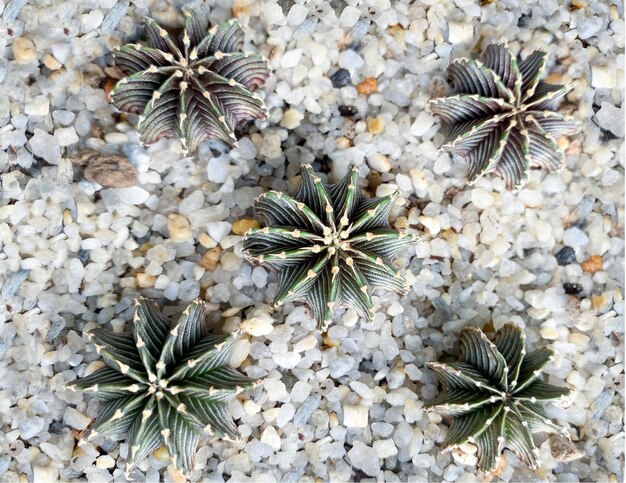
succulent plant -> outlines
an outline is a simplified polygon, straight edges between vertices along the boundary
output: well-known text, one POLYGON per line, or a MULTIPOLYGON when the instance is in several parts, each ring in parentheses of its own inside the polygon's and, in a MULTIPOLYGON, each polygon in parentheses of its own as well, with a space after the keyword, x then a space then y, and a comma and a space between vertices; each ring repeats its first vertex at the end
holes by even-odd
POLYGON ((256 212, 265 220, 267 227, 247 231, 243 241, 244 253, 250 261, 271 266, 278 273, 279 285, 275 300, 276 306, 288 301, 304 301, 310 306, 320 329, 325 329, 331 321, 333 309, 341 305, 355 309, 360 316, 370 320, 373 313, 373 304, 370 294, 372 289, 383 288, 400 292, 406 292, 406 282, 390 262, 398 253, 416 243, 417 237, 390 229, 388 222, 389 213, 398 193, 376 198, 365 198, 358 186, 358 176, 355 168, 336 184, 324 184, 309 165, 301 165, 301 184, 298 194, 293 198, 281 192, 271 191, 260 196, 255 203, 256 212))
POLYGON ((432 100, 429 104, 430 111, 441 118, 449 130, 443 148, 463 158, 468 165, 468 179, 471 184, 484 174, 493 172, 502 177, 508 189, 519 188, 526 180, 530 168, 543 168, 549 172, 562 167, 564 156, 554 138, 578 132, 579 124, 574 118, 555 112, 571 86, 551 85, 540 80, 546 67, 547 52, 535 51, 523 60, 516 60, 503 44, 491 44, 485 50, 482 61, 463 59, 454 60, 447 69, 452 84, 453 95, 432 100))
POLYGON ((237 145, 234 130, 239 122, 250 119, 266 119, 269 111, 260 97, 251 92, 264 85, 269 73, 269 63, 263 56, 249 52, 242 52, 243 32, 237 20, 231 20, 206 30, 192 10, 185 12, 184 29, 177 38, 149 18, 144 19, 149 46, 129 43, 114 52, 115 64, 127 77, 120 80, 111 92, 111 99, 120 110, 141 115, 137 126, 142 143, 151 144, 163 137, 179 137, 185 152, 194 153, 199 144, 208 139, 218 138, 231 145, 237 145))
POLYGON ((461 362, 432 362, 428 364, 442 382, 444 389, 436 398, 428 403, 427 408, 451 417, 451 426, 443 443, 445 450, 457 447, 467 442, 472 442, 478 447, 479 465, 485 472, 493 471, 497 466, 502 450, 506 447, 512 450, 531 467, 536 467, 536 449, 531 433, 542 432, 558 433, 569 438, 567 431, 549 419, 542 407, 549 402, 557 400, 569 394, 569 389, 545 383, 542 377, 542 370, 553 358, 552 350, 544 347, 527 354, 525 348, 525 335, 517 325, 508 322, 497 332, 494 345, 479 328, 465 327, 460 334, 461 362))
POLYGON ((238 334, 220 335, 207 334, 205 328, 205 305, 198 300, 189 305, 174 323, 163 315, 153 301, 141 298, 137 301, 132 333, 116 333, 99 327, 87 335, 106 364, 92 374, 71 383, 74 390, 80 389, 102 400, 99 414, 88 435, 88 439, 127 432, 129 451, 126 469, 127 475, 144 458, 161 445, 165 445, 175 466, 186 472, 191 471, 197 443, 201 434, 237 438, 238 431, 226 404, 245 388, 251 387, 255 382, 228 365, 238 334))

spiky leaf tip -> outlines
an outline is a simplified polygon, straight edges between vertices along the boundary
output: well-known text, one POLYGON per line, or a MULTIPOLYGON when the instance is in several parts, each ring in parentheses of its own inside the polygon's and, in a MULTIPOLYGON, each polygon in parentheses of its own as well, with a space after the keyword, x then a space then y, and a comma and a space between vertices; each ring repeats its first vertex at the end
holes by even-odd
POLYGON ((246 120, 267 118, 269 114, 263 100, 253 91, 264 85, 270 73, 269 60, 258 54, 242 50, 244 32, 236 19, 208 28, 198 20, 195 11, 188 9, 185 13, 183 31, 175 37, 151 18, 145 18, 145 28, 148 44, 127 44, 114 52, 115 65, 126 75, 112 90, 111 98, 117 109, 140 115, 137 127, 142 144, 151 144, 163 137, 175 137, 180 139, 184 152, 193 154, 201 143, 209 139, 219 139, 234 147, 237 142, 234 131, 237 125, 246 120))
POLYGON ((368 199, 359 188, 357 171, 354 167, 342 180, 335 184, 325 184, 309 165, 301 165, 301 187, 295 197, 279 192, 271 191, 259 197, 255 203, 256 212, 266 223, 265 227, 249 231, 244 237, 243 248, 245 256, 254 263, 266 264, 276 271, 280 282, 274 303, 279 305, 288 301, 303 301, 310 307, 321 331, 330 324, 334 307, 343 306, 354 308, 361 317, 370 320, 373 314, 372 289, 381 288, 403 293, 407 290, 406 282, 392 263, 394 256, 417 243, 416 236, 391 229, 388 222, 389 213, 398 194, 368 199))
POLYGON ((187 474, 191 471, 197 442, 203 433, 233 439, 238 437, 238 431, 226 404, 243 390, 253 385, 254 381, 229 366, 233 348, 238 338, 238 331, 224 336, 207 333, 205 322, 206 309, 204 303, 198 300, 189 305, 177 319, 171 320, 163 315, 156 304, 150 300, 141 297, 136 303, 132 332, 117 333, 101 328, 92 331, 88 337, 107 365, 86 377, 70 383, 74 389, 80 389, 101 399, 100 412, 91 430, 87 435, 89 439, 126 433, 129 450, 125 472, 129 475, 139 462, 160 446, 166 447, 175 466, 187 474))
POLYGON ((557 433, 569 438, 568 432, 548 418, 542 406, 569 395, 570 389, 547 384, 543 381, 542 370, 553 358, 551 350, 544 348, 528 353, 525 348, 525 335, 517 325, 508 322, 497 332, 495 342, 490 341, 481 330, 473 327, 464 328, 460 334, 461 361, 448 363, 432 362, 428 364, 435 372, 443 386, 443 391, 433 400, 427 404, 427 410, 434 410, 451 418, 451 424, 443 445, 443 449, 451 449, 470 441, 478 447, 479 467, 487 473, 495 470, 504 447, 511 449, 527 464, 534 469, 537 465, 537 450, 531 433, 540 432, 557 433))
POLYGON ((553 171, 558 169, 564 164, 564 155, 556 141, 557 137, 577 133, 580 124, 573 118, 556 112, 560 103, 572 86, 552 85, 541 81, 546 67, 547 52, 535 51, 523 60, 514 58, 503 44, 498 43, 487 46, 481 60, 457 59, 448 66, 448 73, 452 88, 451 95, 430 101, 428 106, 431 112, 441 118, 449 133, 442 147, 464 159, 468 166, 468 180, 470 185, 483 175, 492 172, 503 178, 507 189, 517 189, 525 183, 530 169, 538 168, 553 171))

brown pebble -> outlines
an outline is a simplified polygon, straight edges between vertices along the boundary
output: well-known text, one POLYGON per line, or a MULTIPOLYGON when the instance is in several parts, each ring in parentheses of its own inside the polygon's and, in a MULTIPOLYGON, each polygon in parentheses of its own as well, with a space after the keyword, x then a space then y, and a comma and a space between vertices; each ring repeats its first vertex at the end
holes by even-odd
POLYGON ((156 277, 152 275, 142 272, 138 273, 137 273, 136 277, 137 281, 137 285, 141 288, 148 288, 153 287, 156 281, 156 277))
POLYGON ((587 260, 581 264, 583 271, 591 273, 594 273, 603 269, 602 257, 597 255, 593 255, 587 260))
POLYGON ((572 0, 570 7, 570 11, 573 11, 579 9, 583 9, 587 7, 587 3, 583 1, 579 0, 572 0))
POLYGON ((110 94, 113 89, 117 83, 119 81, 118 80, 110 78, 106 78, 104 82, 103 89, 105 93, 105 99, 107 102, 111 102, 111 99, 110 94))
POLYGON ((235 3, 232 8, 232 13, 234 17, 239 18, 245 16, 250 16, 251 12, 250 6, 245 4, 242 4, 242 2, 235 2, 235 3))
POLYGON ((232 226, 232 232, 236 235, 243 235, 249 230, 255 228, 259 228, 260 224, 257 220, 249 219, 241 219, 234 222, 232 226))
POLYGON ((454 186, 449 186, 444 193, 444 197, 448 199, 452 199, 453 198, 459 193, 459 189, 458 188, 454 186))
POLYGON ((377 92, 378 88, 376 78, 368 77, 362 82, 356 86, 356 88, 359 94, 368 95, 377 92))
POLYGON ((94 150, 88 150, 80 153, 72 160, 77 164, 85 166, 84 174, 85 178, 104 186, 116 188, 126 188, 131 187, 137 184, 137 172, 133 166, 125 157, 113 154, 102 154, 94 150))
POLYGON ((607 298, 604 294, 601 294, 597 295, 592 295, 591 298, 592 303, 592 307, 597 310, 601 309, 607 302, 607 298))
POLYGON ((215 270, 219 261, 222 249, 219 245, 214 248, 207 250, 202 258, 199 263, 200 266, 211 272, 215 270))
POLYGON ((380 173, 372 170, 367 176, 366 178, 368 182, 368 190, 372 192, 373 193, 375 193, 377 188, 381 183, 382 185, 382 178, 380 173))
POLYGON ((381 117, 376 117, 374 118, 367 118, 366 121, 368 132, 369 132, 373 134, 379 134, 383 132, 384 130, 384 122, 381 117))
POLYGON ((447 83, 443 77, 436 76, 431 80, 429 89, 430 97, 433 98, 444 97, 449 91, 447 83))
POLYGON ((94 72, 85 72, 83 75, 84 81, 90 86, 95 89, 99 88, 102 80, 100 75, 98 73, 94 72))
POLYGON ((101 128, 98 124, 93 124, 90 129, 89 134, 89 136, 98 139, 103 137, 103 132, 101 128))
POLYGON ((147 242, 146 242, 139 246, 139 251, 144 254, 153 247, 153 245, 147 242))
POLYGON ((563 76, 562 74, 558 72, 554 72, 547 76, 544 80, 544 82, 551 84, 563 84, 563 76))
POLYGON ((569 438, 558 434, 554 434, 549 439, 550 451, 553 458, 558 461, 563 462, 569 462, 583 457, 585 453, 580 450, 569 438))

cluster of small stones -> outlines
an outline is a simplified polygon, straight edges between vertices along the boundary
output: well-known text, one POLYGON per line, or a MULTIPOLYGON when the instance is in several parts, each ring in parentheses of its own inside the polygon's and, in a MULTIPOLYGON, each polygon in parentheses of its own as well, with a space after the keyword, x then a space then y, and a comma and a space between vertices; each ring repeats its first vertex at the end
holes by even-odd
MULTIPOLYGON (((15 0, 5 2, 0 22, 9 35, 1 65, 5 71, 0 99, 0 156, 2 192, 0 204, 0 321, 0 416, 0 479, 122 480, 128 448, 122 439, 77 443, 99 410, 96 399, 68 391, 65 385, 102 364, 82 333, 106 324, 119 332, 132 317, 132 301, 139 295, 186 303, 200 295, 225 318, 224 333, 244 323, 248 335, 238 343, 231 362, 249 376, 266 381, 230 403, 242 438, 235 443, 200 441, 192 481, 211 478, 291 480, 378 478, 447 481, 475 478, 476 447, 441 454, 439 446, 449 427, 437 413, 426 413, 422 405, 438 392, 437 379, 425 364, 453 351, 461 326, 493 324, 495 329, 510 320, 525 328, 529 347, 552 346, 556 358, 547 369, 548 381, 564 381, 575 391, 569 409, 550 408, 550 417, 568 429, 583 457, 567 463, 557 461, 550 450, 563 445, 551 439, 540 443, 540 469, 532 472, 508 451, 499 477, 503 482, 539 479, 610 481, 623 480, 623 164, 623 19, 618 6, 594 0, 565 7, 555 2, 440 2, 426 7, 406 1, 343 5, 336 11, 326 2, 290 3, 267 1, 210 10, 213 23, 239 15, 248 40, 270 59, 274 74, 265 99, 271 118, 248 127, 236 150, 216 144, 201 145, 195 161, 183 159, 180 142, 166 139, 144 149, 132 124, 113 110, 101 80, 116 73, 88 60, 104 58, 125 39, 135 39, 141 16, 152 16, 166 25, 182 25, 179 10, 160 0, 139 4, 113 0, 89 6, 73 1, 38 6, 15 0), (296 193, 298 166, 304 161, 336 181, 355 164, 373 196, 400 191, 391 214, 392 225, 424 233, 415 253, 395 260, 411 287, 408 295, 373 294, 377 312, 371 323, 361 323, 352 309, 337 313, 334 324, 321 336, 306 307, 289 303, 274 311, 268 308, 277 290, 276 279, 264 268, 247 265, 240 251, 243 235, 254 224, 253 199, 270 190, 296 193), (443 140, 437 120, 424 109, 429 99, 446 94, 445 69, 452 59, 472 55, 477 40, 507 40, 511 51, 525 53, 542 48, 550 51, 550 83, 575 83, 562 108, 583 122, 582 133, 560 144, 566 154, 564 169, 552 174, 531 170, 527 185, 516 194, 508 193, 498 178, 484 178, 465 189, 465 168, 438 150, 443 140), (70 159, 83 147, 125 156, 137 171, 136 186, 112 189, 84 179, 70 159), (349 72, 349 82, 335 88, 330 77, 340 68, 349 72), (567 245, 574 253, 565 258, 554 256, 567 245)), ((181 479, 161 448, 138 467, 148 481, 181 479)))

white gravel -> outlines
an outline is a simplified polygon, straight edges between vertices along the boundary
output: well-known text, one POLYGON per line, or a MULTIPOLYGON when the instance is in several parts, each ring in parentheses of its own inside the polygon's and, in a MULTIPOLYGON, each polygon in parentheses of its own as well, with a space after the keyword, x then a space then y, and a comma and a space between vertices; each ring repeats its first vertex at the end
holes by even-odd
MULTIPOLYGON (((466 324, 499 327, 510 319, 526 328, 529 347, 553 346, 557 358, 547 370, 551 383, 567 382, 575 391, 569 407, 550 407, 550 416, 566 427, 583 457, 567 463, 554 460, 544 434, 538 436, 542 467, 532 472, 507 450, 501 481, 622 481, 624 458, 623 396, 624 384, 624 35, 623 6, 597 0, 508 2, 383 0, 244 2, 187 2, 217 22, 237 15, 246 29, 246 48, 258 50, 271 59, 273 74, 262 93, 272 117, 247 127, 235 151, 217 143, 203 145, 195 160, 181 158, 181 144, 167 139, 147 148, 139 146, 132 117, 119 116, 104 96, 113 47, 138 39, 142 16, 150 15, 169 27, 181 24, 180 8, 163 0, 106 0, 34 2, 8 0, 0 3, 0 147, 1 184, 0 221, 0 481, 121 480, 128 448, 122 439, 79 443, 82 430, 98 412, 98 400, 68 391, 65 384, 102 363, 81 333, 102 324, 120 331, 132 317, 133 299, 141 294, 181 305, 201 295, 224 320, 223 330, 231 330, 248 318, 232 362, 252 377, 265 378, 264 384, 243 394, 230 405, 243 438, 236 442, 201 440, 192 481, 362 481, 468 481, 477 479, 475 447, 467 444, 462 451, 440 453, 447 423, 422 407, 438 390, 436 379, 424 363, 457 351, 457 332, 466 324), (376 293, 377 314, 371 323, 361 322, 353 311, 338 311, 329 332, 319 335, 307 309, 290 303, 274 311, 268 307, 277 289, 276 276, 242 261, 240 226, 249 226, 254 198, 270 188, 295 192, 299 163, 312 161, 316 169, 336 179, 356 163, 370 193, 381 195, 399 188, 402 194, 392 212, 392 224, 424 237, 418 248, 395 261, 412 288, 407 296, 376 293), (438 121, 423 110, 429 98, 445 93, 445 68, 452 58, 471 56, 493 40, 505 40, 514 52, 548 51, 550 81, 575 84, 562 109, 582 120, 582 133, 562 142, 567 154, 566 168, 554 174, 532 171, 528 185, 518 193, 506 192, 500 179, 487 177, 466 188, 464 166, 438 150, 443 140, 438 121), (138 172, 138 186, 123 189, 105 188, 85 179, 70 157, 86 147, 127 156, 138 172), (576 262, 561 267, 553 256, 567 243, 575 250, 576 262), (336 89, 329 78, 341 67, 348 70, 352 82, 336 89), (377 90, 365 95, 359 85, 369 77, 377 79, 377 90), (566 295, 563 283, 580 285, 580 295, 566 295), (354 118, 340 116, 339 105, 354 108, 354 118)), ((147 481, 180 481, 180 477, 158 451, 139 466, 147 481)))

